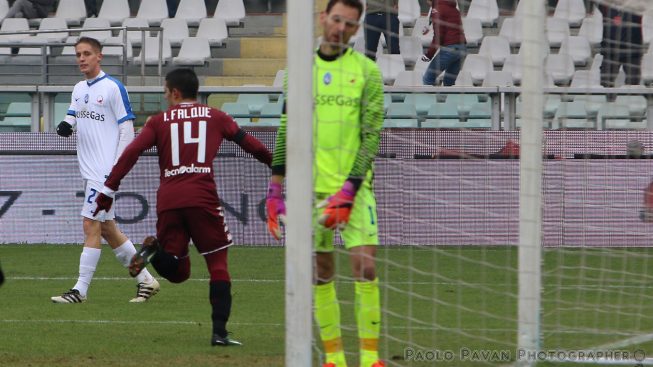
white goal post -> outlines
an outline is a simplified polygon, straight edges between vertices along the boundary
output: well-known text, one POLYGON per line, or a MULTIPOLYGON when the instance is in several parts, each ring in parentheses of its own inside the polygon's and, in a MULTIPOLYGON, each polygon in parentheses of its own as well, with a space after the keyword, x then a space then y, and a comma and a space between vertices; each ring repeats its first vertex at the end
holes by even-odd
POLYGON ((287 139, 293 143, 287 145, 287 163, 286 188, 287 198, 286 253, 285 332, 286 366, 293 367, 311 366, 312 330, 312 203, 313 198, 312 155, 312 124, 304 122, 313 121, 312 75, 314 37, 313 33, 314 5, 312 0, 288 0, 288 29, 287 44, 288 102, 286 107, 288 116, 287 139))

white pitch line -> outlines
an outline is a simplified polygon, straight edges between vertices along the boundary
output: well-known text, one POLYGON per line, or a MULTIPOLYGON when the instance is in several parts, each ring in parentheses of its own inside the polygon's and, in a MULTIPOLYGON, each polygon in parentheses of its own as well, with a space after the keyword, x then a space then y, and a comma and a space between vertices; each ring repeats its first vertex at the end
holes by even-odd
MULTIPOLYGON (((16 276, 14 277, 6 277, 7 280, 18 280, 41 281, 48 281, 71 280, 77 280, 77 277, 49 277, 27 276, 16 276)), ((275 283, 284 282, 284 280, 280 279, 233 279, 230 281, 234 282, 275 283)), ((130 277, 93 277, 93 280, 116 281, 122 281, 134 279, 130 277)), ((208 281, 210 278, 190 278, 186 281, 208 281)))
MULTIPOLYGON (((619 284, 611 285, 572 285, 559 286, 555 289, 563 290, 568 289, 576 289, 580 287, 587 289, 610 289, 614 288, 618 289, 631 288, 637 289, 648 286, 644 284, 640 285, 619 284)), ((47 281, 76 281, 77 277, 71 277, 67 276, 61 277, 17 276, 6 277, 7 280, 47 281)), ((419 282, 397 281, 390 280, 388 283, 394 285, 425 285, 458 286, 458 283, 446 282, 419 282)), ((282 279, 232 279, 231 282, 260 283, 282 283, 286 281, 282 279)), ((130 277, 94 277, 93 280, 112 281, 124 281, 134 279, 130 277)), ((490 283, 467 283, 469 286, 504 287, 504 284, 490 283)), ((186 281, 192 281, 205 282, 209 280, 208 278, 190 278, 186 281)), ((336 281, 347 284, 355 283, 353 280, 345 279, 340 279, 336 281)))
MULTIPOLYGON (((51 319, 37 320, 31 319, 27 320, 7 319, 4 320, 0 319, 0 323, 72 323, 95 324, 170 324, 193 325, 201 324, 203 321, 188 321, 172 320, 150 321, 136 320, 132 321, 122 320, 71 320, 51 319)), ((248 323, 230 322, 229 325, 250 326, 263 326, 280 327, 285 325, 278 323, 248 323)))
MULTIPOLYGON (((15 276, 13 277, 6 277, 7 280, 47 281, 76 281, 77 277, 70 277, 66 276, 62 277, 50 277, 28 276, 15 276)), ((399 285, 447 285, 445 286, 457 285, 456 283, 442 282, 408 282, 404 281, 400 282, 390 281, 390 284, 399 285)), ((282 283, 286 281, 283 279, 232 279, 232 282, 268 283, 282 283)), ((124 281, 134 279, 130 277, 93 277, 93 280, 116 281, 124 281)), ((190 278, 186 281, 196 281, 205 282, 210 280, 207 278, 190 278)), ((501 286, 494 283, 479 283, 474 285, 489 286, 501 286)), ((339 282, 349 284, 353 284, 354 280, 336 280, 339 282)))

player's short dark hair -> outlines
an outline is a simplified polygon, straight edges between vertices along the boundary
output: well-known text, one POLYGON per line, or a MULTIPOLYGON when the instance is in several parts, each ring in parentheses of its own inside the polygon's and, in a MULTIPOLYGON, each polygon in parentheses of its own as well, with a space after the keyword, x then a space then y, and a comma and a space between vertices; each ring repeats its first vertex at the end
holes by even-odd
POLYGON ((82 43, 84 43, 88 44, 94 49, 99 52, 103 51, 102 50, 102 45, 97 39, 90 37, 83 36, 78 39, 74 46, 76 47, 78 45, 82 43))
POLYGON ((361 1, 359 0, 329 0, 329 1, 326 7, 326 14, 327 12, 328 14, 335 4, 340 3, 347 6, 352 7, 357 9, 359 13, 359 17, 363 12, 363 5, 361 1))
POLYGON ((192 69, 184 68, 179 68, 168 72, 165 78, 167 88, 170 90, 175 89, 179 90, 182 98, 197 98, 199 83, 197 76, 192 69))

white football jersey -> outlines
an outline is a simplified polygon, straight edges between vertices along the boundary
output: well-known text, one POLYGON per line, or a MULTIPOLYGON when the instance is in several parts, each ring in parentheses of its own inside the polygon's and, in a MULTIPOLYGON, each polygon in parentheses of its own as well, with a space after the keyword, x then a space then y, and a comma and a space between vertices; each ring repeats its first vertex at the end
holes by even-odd
POLYGON ((71 104, 67 114, 75 117, 77 137, 77 153, 81 174, 84 179, 100 182, 104 182, 111 170, 116 159, 119 137, 119 125, 125 121, 135 119, 126 89, 120 81, 108 75, 101 71, 97 78, 90 80, 84 80, 76 84, 72 93, 71 104))

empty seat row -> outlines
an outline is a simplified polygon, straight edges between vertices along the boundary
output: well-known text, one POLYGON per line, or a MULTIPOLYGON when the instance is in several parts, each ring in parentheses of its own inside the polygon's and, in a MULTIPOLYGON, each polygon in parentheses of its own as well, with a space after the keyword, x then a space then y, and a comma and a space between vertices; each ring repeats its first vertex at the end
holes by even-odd
MULTIPOLYGON (((11 42, 23 42, 32 40, 34 42, 63 42, 69 34, 69 31, 59 32, 46 32, 56 30, 66 30, 67 26, 63 18, 44 18, 39 26, 39 31, 46 31, 35 36, 31 36, 27 33, 10 34, 0 36, 0 41, 11 42)), ((207 39, 212 46, 221 46, 228 37, 228 32, 225 20, 220 18, 205 18, 200 21, 195 37, 207 39)), ((110 20, 102 18, 90 18, 85 20, 81 28, 74 30, 79 31, 81 36, 93 37, 103 42, 112 35, 110 20), (92 29, 103 29, 101 30, 90 30, 92 29)), ((181 46, 181 40, 190 36, 189 28, 184 20, 175 18, 166 18, 161 23, 164 37, 170 41, 172 46, 181 46)), ((21 18, 9 18, 4 21, 0 27, 1 32, 21 32, 30 30, 27 19, 21 18)), ((127 18, 122 22, 122 27, 143 28, 149 27, 145 19, 139 18, 127 18)), ((127 32, 128 39, 135 45, 140 45, 143 33, 147 36, 151 33, 146 30, 135 30, 127 32)), ((122 37, 123 29, 117 36, 122 37)))
MULTIPOLYGON (((181 0, 174 18, 182 20, 190 26, 198 26, 201 20, 208 17, 205 0, 181 0)), ((168 18, 168 11, 166 0, 142 0, 140 4, 136 17, 147 21, 150 26, 159 26, 163 20, 168 18)), ((59 0, 55 13, 55 17, 65 19, 67 25, 80 25, 87 15, 84 0, 59 0)), ((245 10, 243 0, 219 0, 213 17, 223 19, 229 26, 238 26, 245 17, 245 10)), ((126 19, 131 17, 128 0, 108 0, 103 2, 97 18, 107 19, 112 26, 120 25, 126 19)), ((7 0, 0 0, 0 20, 7 13, 8 7, 7 0)))
MULTIPOLYGON (((554 12, 553 17, 564 21, 573 26, 579 26, 586 15, 587 11, 583 0, 558 0, 554 12)), ((499 8, 497 4, 497 0, 471 0, 467 14, 467 17, 475 18, 481 20, 484 25, 489 26, 496 24, 499 17, 499 8)), ((528 1, 519 1, 514 13, 516 17, 525 16, 525 7, 528 1)))

